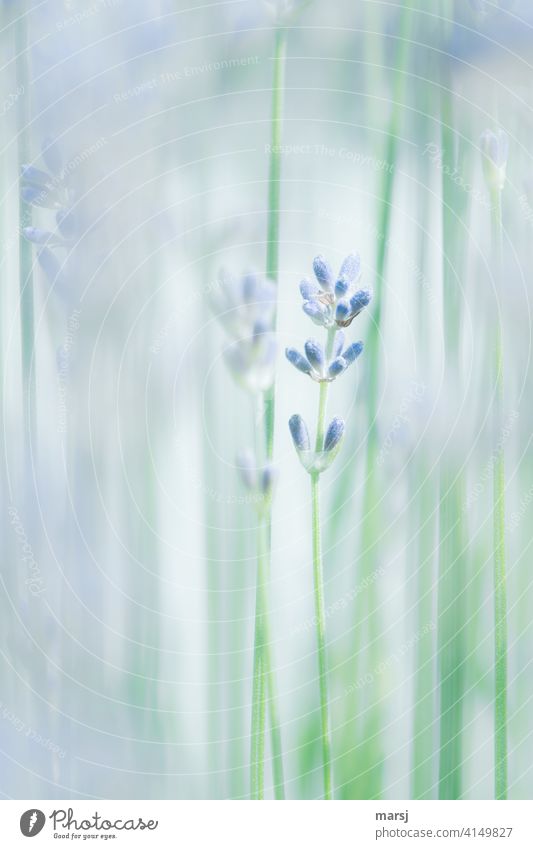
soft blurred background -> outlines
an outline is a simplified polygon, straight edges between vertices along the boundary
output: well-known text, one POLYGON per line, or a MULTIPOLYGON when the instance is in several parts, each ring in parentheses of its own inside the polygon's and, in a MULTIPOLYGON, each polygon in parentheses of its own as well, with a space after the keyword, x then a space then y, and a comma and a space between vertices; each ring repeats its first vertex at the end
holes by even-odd
MULTIPOLYGON (((236 452, 253 441, 254 409, 221 358, 227 341, 210 306, 222 266, 234 272, 265 268, 272 73, 275 27, 271 5, 255 0, 189 4, 167 0, 44 0, 5 2, 1 2, 0 312, 3 455, 0 517, 3 549, 0 595, 0 790, 5 798, 244 798, 248 792, 256 518, 235 468, 236 452), (69 209, 64 244, 37 245, 21 236, 21 227, 56 231, 56 213, 69 209), (21 191, 21 164, 47 171, 52 189, 48 201, 21 191)), ((464 479, 460 572, 462 704, 461 797, 490 798, 493 793, 492 467, 498 443, 505 443, 509 642, 509 790, 511 798, 530 798, 533 791, 532 542, 533 495, 530 267, 533 259, 532 12, 530 2, 333 0, 304 4, 288 30, 282 162, 277 394, 275 455, 280 471, 274 503, 270 602, 273 663, 279 694, 287 796, 310 799, 322 795, 308 482, 291 445, 286 421, 295 411, 313 420, 317 393, 282 357, 287 343, 301 347, 310 330, 297 289, 319 252, 337 267, 348 252, 361 252, 365 283, 381 291, 379 332, 352 372, 331 389, 329 410, 347 421, 347 437, 335 465, 323 477, 325 590, 335 785, 338 798, 435 798, 438 794, 439 712, 438 612, 439 482, 444 463, 460 469, 464 479), (478 142, 486 127, 503 127, 509 138, 509 161, 503 199, 504 275, 493 273, 489 203, 478 142), (490 353, 495 307, 502 318, 505 350, 504 431, 495 435, 490 425, 494 395, 490 353), (443 183, 449 180, 453 239, 443 245, 443 183), (456 357, 444 347, 444 315, 450 304, 455 317, 456 357), (371 472, 366 448, 370 429, 378 442, 371 472), (445 133, 453 150, 443 148, 443 91, 449 108, 445 133), (370 474, 372 478, 372 520, 364 522, 370 474)), ((350 334, 366 341, 377 325, 372 305, 350 334)))

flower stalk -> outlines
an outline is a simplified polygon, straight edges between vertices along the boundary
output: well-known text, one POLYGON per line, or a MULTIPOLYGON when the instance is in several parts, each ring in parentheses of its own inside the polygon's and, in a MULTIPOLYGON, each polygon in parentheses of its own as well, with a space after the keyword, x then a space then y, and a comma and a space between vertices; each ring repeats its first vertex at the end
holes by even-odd
POLYGON ((357 289, 361 271, 359 255, 353 254, 345 259, 336 278, 329 264, 321 255, 314 259, 314 271, 317 284, 304 279, 300 285, 304 312, 315 324, 327 329, 325 348, 316 339, 308 339, 304 345, 305 355, 293 347, 286 348, 286 358, 297 370, 319 383, 319 397, 315 440, 313 452, 306 424, 298 414, 292 415, 289 424, 292 439, 301 464, 310 476, 311 488, 311 506, 313 578, 320 702, 320 722, 322 750, 324 799, 331 800, 334 794, 331 753, 331 739, 324 592, 324 578, 321 533, 320 492, 320 476, 331 465, 341 446, 344 434, 344 421, 335 417, 326 429, 326 413, 329 385, 359 357, 363 349, 361 341, 344 348, 344 330, 371 300, 371 292, 367 289, 357 289))
MULTIPOLYGON (((493 470, 493 582, 494 604, 494 653, 495 675, 494 714, 495 799, 507 799, 508 791, 507 758, 507 608, 505 540, 505 461, 503 444, 499 444, 494 457, 493 470)), ((508 149, 507 137, 501 130, 494 132, 486 130, 481 137, 481 147, 485 180, 489 189, 491 201, 492 259, 497 294, 503 280, 503 254, 502 193, 505 183, 508 149)), ((500 314, 496 308, 493 363, 494 399, 493 422, 493 438, 498 441, 503 425, 504 377, 503 360, 503 338, 500 314)))

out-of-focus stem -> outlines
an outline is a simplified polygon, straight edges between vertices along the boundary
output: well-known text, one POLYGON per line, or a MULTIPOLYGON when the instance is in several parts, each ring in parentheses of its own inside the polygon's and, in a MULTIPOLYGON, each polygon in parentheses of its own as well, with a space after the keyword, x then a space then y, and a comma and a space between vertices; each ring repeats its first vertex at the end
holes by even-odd
MULTIPOLYGON (((271 138, 268 189, 267 247, 266 260, 266 276, 277 285, 279 277, 279 241, 280 219, 281 163, 281 146, 283 127, 283 110, 287 31, 283 26, 276 29, 272 91, 271 138)), ((285 798, 281 734, 271 653, 267 638, 266 646, 263 650, 263 673, 268 694, 275 798, 281 799, 285 798)), ((275 383, 265 394, 263 418, 264 424, 264 437, 267 461, 271 461, 273 457, 275 414, 275 383)), ((267 526, 266 579, 268 581, 270 574, 271 503, 266 510, 265 522, 267 526)), ((268 637, 268 611, 265 611, 266 632, 268 637)), ((276 324, 276 316, 274 316, 274 331, 276 324)))
MULTIPOLYGON (((281 147, 283 127, 283 110, 287 31, 282 27, 276 31, 272 99, 271 140, 268 191, 267 251, 266 258, 266 276, 277 284, 279 279, 279 242, 280 220, 281 162, 281 147)), ((265 433, 267 458, 272 459, 273 449, 275 414, 275 383, 265 395, 265 433)))
MULTIPOLYGON (((507 799, 507 610, 506 587, 505 536, 505 493, 504 448, 500 444, 494 460, 493 472, 494 595, 495 629, 495 710, 494 720, 495 772, 495 799, 507 799)), ((499 439, 503 423, 503 349, 501 320, 498 311, 496 317, 494 361, 495 398, 494 405, 494 438, 499 439)), ((503 281, 501 191, 497 189, 492 192, 492 245, 494 257, 494 268, 497 288, 503 281)))
MULTIPOLYGON (((465 627, 466 549, 464 471, 456 436, 452 434, 450 446, 444 451, 440 464, 440 498, 438 612, 439 622, 438 640, 440 704, 439 799, 459 799, 462 794, 462 753, 465 641, 465 627)), ((443 288, 444 346, 448 387, 458 392, 461 385, 461 312, 460 287, 457 278, 463 262, 465 221, 468 208, 468 195, 453 183, 450 177, 461 164, 456 159, 452 82, 446 67, 442 76, 441 101, 443 288)))
MULTIPOLYGON (((331 735, 330 726, 328 685, 327 676, 327 659, 325 613, 323 580, 319 480, 320 475, 317 471, 310 474, 311 482, 312 512, 312 539, 314 592, 319 676, 321 731, 324 783, 324 798, 328 800, 332 798, 331 735)), ((315 448, 317 454, 323 450, 324 442, 326 409, 329 383, 324 381, 320 383, 315 448)), ((326 362, 330 360, 335 334, 335 328, 331 328, 328 332, 326 347, 326 362)))
POLYGON ((321 732, 324 784, 324 798, 328 800, 332 798, 331 740, 330 730, 326 643, 324 594, 323 587, 323 571, 321 541, 320 510, 319 493, 319 473, 311 473, 312 510, 312 539, 315 612, 317 627, 317 646, 319 673, 321 732))

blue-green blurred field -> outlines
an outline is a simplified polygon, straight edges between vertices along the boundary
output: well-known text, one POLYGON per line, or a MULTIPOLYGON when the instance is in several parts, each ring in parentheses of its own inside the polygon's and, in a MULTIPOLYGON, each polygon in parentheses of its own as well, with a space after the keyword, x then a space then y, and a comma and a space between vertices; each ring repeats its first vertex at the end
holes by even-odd
MULTIPOLYGON (((0 150, 0 363, 3 443, 0 515, 3 549, 0 592, 0 793, 6 798, 248 798, 258 519, 235 466, 237 452, 253 443, 258 420, 251 400, 232 378, 222 355, 229 342, 214 308, 222 271, 266 270, 273 63, 276 27, 273 5, 256 0, 188 4, 167 0, 31 0, 1 5, 0 150), (57 211, 74 208, 75 226, 62 244, 32 244, 21 231, 32 227, 57 232, 57 211), (46 203, 21 191, 20 165, 46 170, 52 183, 46 203)), ((269 585, 271 655, 277 688, 287 798, 320 798, 323 793, 308 479, 293 450, 287 422, 295 411, 312 423, 318 402, 316 389, 287 363, 282 351, 312 335, 297 288, 321 253, 337 268, 348 253, 360 251, 364 282, 379 295, 346 334, 375 344, 330 391, 328 410, 346 420, 346 437, 336 462, 322 477, 324 580, 334 785, 336 798, 437 798, 441 792, 443 662, 462 673, 453 677, 460 726, 456 755, 461 799, 494 797, 493 471, 497 456, 505 452, 505 541, 507 564, 509 798, 533 795, 532 473, 531 277, 533 222, 532 96, 533 18, 528 2, 334 0, 303 4, 288 24, 281 149, 279 267, 274 456, 279 472, 272 508, 272 558, 269 585), (494 267, 490 198, 483 177, 480 133, 501 127, 509 138, 507 177, 502 194, 503 274, 494 267), (443 539, 443 480, 451 469, 461 475, 463 490, 449 533, 461 527, 458 554, 447 564, 448 539, 443 539), (493 426, 495 315, 503 327, 504 390, 501 426, 493 426), (460 584, 448 581, 442 609, 447 565, 459 570, 460 584)), ((267 718, 265 796, 274 795, 267 718)))

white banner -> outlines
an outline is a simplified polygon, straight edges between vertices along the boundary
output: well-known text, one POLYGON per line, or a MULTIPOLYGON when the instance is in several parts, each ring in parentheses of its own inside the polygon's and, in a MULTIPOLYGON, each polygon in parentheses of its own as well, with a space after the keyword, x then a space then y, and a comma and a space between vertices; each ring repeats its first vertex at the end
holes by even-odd
POLYGON ((0 802, 1 845, 7 847, 28 846, 28 839, 36 838, 35 846, 63 845, 64 840, 86 845, 137 846, 209 847, 230 846, 235 849, 270 849, 274 846, 319 849, 332 845, 357 849, 368 847, 430 847, 465 846, 518 847, 522 849, 532 846, 531 803, 527 801, 500 802, 486 801, 439 802, 435 801, 409 802, 340 801, 325 803, 313 801, 269 802, 112 800, 102 801, 10 801, 0 802))

